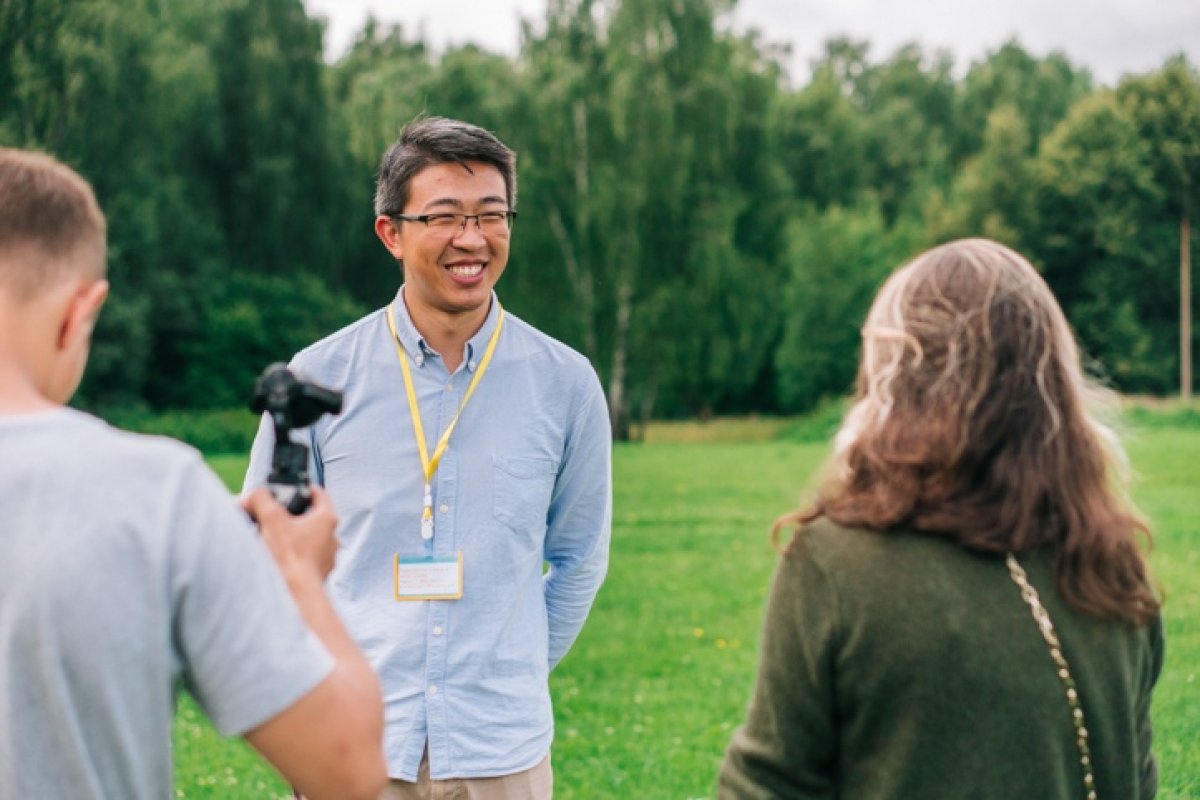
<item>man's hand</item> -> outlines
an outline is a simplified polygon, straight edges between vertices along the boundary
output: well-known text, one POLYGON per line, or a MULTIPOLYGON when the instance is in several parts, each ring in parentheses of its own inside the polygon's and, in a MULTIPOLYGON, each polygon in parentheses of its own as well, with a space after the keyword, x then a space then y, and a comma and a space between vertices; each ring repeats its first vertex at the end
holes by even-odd
POLYGON ((258 524, 264 541, 282 573, 289 582, 297 578, 315 577, 322 582, 332 569, 337 548, 337 542, 334 532, 338 521, 328 496, 321 488, 313 486, 312 491, 312 505, 303 515, 293 516, 264 488, 257 489, 242 499, 242 506, 258 524))

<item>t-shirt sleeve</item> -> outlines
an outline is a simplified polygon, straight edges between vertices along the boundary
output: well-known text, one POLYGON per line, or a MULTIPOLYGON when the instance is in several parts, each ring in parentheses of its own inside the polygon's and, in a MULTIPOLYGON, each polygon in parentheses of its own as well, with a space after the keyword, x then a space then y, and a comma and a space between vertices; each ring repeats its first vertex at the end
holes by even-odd
POLYGON ((833 784, 836 732, 834 725, 834 686, 833 663, 838 614, 836 593, 824 569, 817 563, 802 534, 777 567, 767 605, 756 686, 746 722, 734 734, 719 775, 718 797, 742 799, 783 797, 830 800, 836 795, 833 784))
POLYGON ((177 486, 172 518, 163 522, 171 527, 170 590, 173 607, 173 640, 184 683, 222 735, 239 735, 273 718, 316 687, 332 671, 333 659, 314 634, 308 629, 258 533, 228 491, 197 457, 177 486))

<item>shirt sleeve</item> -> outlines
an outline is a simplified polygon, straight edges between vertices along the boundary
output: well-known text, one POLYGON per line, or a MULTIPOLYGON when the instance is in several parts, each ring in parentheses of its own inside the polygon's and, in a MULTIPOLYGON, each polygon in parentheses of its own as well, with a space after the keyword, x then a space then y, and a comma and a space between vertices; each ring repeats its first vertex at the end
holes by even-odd
POLYGON ((786 797, 802 800, 831 800, 835 797, 834 774, 837 734, 834 723, 834 652, 838 613, 836 595, 830 579, 811 556, 802 536, 781 560, 775 573, 766 610, 756 685, 746 722, 734 733, 718 778, 718 798, 746 800, 786 797))
POLYGON ((266 484, 271 468, 271 460, 275 441, 274 430, 269 415, 264 413, 261 417, 259 427, 252 445, 249 462, 242 486, 242 493, 248 493, 257 488, 266 484))
POLYGON ((543 556, 550 566, 544 585, 548 622, 548 659, 550 670, 565 656, 579 634, 607 571, 611 526, 611 430, 603 391, 594 372, 589 367, 587 380, 564 446, 564 453, 550 503, 543 556))
POLYGON ((172 526, 170 589, 173 607, 173 636, 184 684, 223 735, 240 735, 277 715, 316 687, 333 669, 333 659, 304 621, 256 530, 218 479, 197 458, 178 485, 170 519, 164 523, 172 526))

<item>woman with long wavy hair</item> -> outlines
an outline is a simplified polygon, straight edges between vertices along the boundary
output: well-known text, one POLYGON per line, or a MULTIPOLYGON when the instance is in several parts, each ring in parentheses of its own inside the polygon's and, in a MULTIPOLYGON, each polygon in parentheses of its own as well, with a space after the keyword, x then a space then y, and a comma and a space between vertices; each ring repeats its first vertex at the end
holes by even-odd
POLYGON ((834 455, 811 506, 780 518, 774 531, 792 533, 777 569, 767 607, 757 683, 747 721, 733 736, 718 782, 721 798, 949 799, 978 798, 1141 800, 1155 795, 1158 775, 1151 749, 1150 700, 1164 656, 1159 602, 1138 544, 1149 528, 1120 488, 1125 462, 1118 440, 1098 414, 1107 394, 1087 379, 1065 317, 1044 281, 1023 257, 998 243, 973 238, 935 247, 893 274, 876 297, 863 329, 863 351, 856 398, 837 436, 834 455))

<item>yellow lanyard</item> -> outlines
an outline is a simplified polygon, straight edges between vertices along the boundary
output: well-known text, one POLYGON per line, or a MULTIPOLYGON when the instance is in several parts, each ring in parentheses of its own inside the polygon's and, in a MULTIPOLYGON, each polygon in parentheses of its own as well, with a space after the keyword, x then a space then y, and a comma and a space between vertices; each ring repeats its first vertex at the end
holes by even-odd
POLYGON ((396 349, 403 374, 413 428, 422 464, 424 477, 424 488, 421 539, 431 540, 433 536, 433 518, 431 482, 449 442, 452 433, 467 403, 487 369, 497 344, 505 316, 503 308, 499 309, 497 324, 488 342, 482 359, 468 387, 458 410, 440 438, 431 457, 428 451, 417 398, 414 388, 407 356, 399 341, 391 304, 387 311, 387 321, 396 349))

